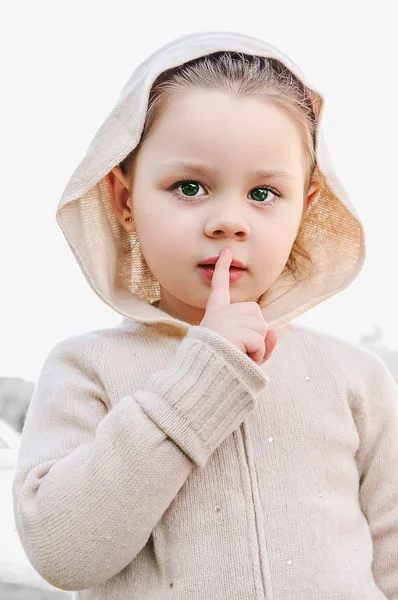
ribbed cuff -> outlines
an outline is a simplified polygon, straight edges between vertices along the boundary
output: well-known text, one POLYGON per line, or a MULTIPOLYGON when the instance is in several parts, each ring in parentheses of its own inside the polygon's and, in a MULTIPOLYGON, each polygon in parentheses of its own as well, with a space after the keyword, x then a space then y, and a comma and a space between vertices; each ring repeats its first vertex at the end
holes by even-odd
POLYGON ((208 458, 224 439, 234 431, 255 407, 256 396, 266 385, 268 378, 259 366, 226 339, 211 330, 201 327, 191 327, 189 332, 180 345, 174 361, 169 368, 153 374, 145 391, 136 393, 135 397, 149 417, 200 467, 204 467, 208 458))

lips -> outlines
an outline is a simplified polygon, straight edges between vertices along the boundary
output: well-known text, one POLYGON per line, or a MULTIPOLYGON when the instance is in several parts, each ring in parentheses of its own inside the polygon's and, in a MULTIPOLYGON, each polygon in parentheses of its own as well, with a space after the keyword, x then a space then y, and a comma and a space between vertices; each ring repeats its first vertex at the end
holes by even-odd
MULTIPOLYGON (((219 257, 217 256, 215 257, 210 257, 200 262, 199 265, 200 267, 209 268, 214 267, 219 257)), ((247 267, 244 263, 237 259, 233 259, 230 266, 230 269, 245 270, 247 269, 247 267)))
MULTIPOLYGON (((215 271, 215 267, 214 263, 203 265, 199 265, 198 268, 200 273, 206 281, 211 282, 215 271)), ((229 278, 230 284, 235 283, 243 277, 247 271, 247 269, 239 268, 240 267, 231 266, 229 269, 229 278)))
MULTIPOLYGON (((204 270, 214 272, 215 268, 215 265, 213 264, 200 264, 199 267, 200 268, 204 270)), ((229 268, 229 271, 232 272, 242 272, 246 270, 246 269, 239 268, 231 265, 229 268)))

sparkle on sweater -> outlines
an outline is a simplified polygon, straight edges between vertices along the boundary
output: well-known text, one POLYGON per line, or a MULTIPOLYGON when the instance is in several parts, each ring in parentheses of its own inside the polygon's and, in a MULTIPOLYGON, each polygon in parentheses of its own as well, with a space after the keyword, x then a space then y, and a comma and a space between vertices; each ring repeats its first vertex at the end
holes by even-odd
MULTIPOLYGON (((317 363, 317 381, 322 381, 322 393, 305 383, 309 347, 315 361, 323 357, 323 351, 310 347, 299 331, 294 333, 295 348, 281 346, 275 357, 277 373, 294 353, 291 376, 281 378, 272 388, 255 365, 230 358, 230 346, 204 328, 189 331, 175 356, 174 344, 169 350, 174 362, 164 371, 167 355, 160 366, 156 342, 148 348, 148 329, 136 338, 106 331, 114 352, 104 352, 103 340, 95 335, 88 346, 87 335, 61 346, 49 356, 43 379, 38 383, 22 439, 22 451, 36 471, 46 455, 58 459, 67 449, 86 443, 86 451, 70 452, 67 460, 61 459, 37 495, 37 473, 30 476, 21 461, 13 490, 22 539, 42 571, 63 587, 85 590, 98 579, 97 595, 129 597, 137 589, 143 590, 142 597, 172 597, 178 600, 211 598, 212 574, 207 568, 213 560, 215 578, 222 573, 227 577, 216 582, 220 600, 251 597, 253 589, 274 588, 275 598, 288 592, 299 600, 310 600, 310 596, 296 593, 305 569, 307 578, 318 580, 323 596, 349 597, 354 584, 370 585, 371 566, 381 586, 395 569, 396 535, 380 537, 373 560, 368 545, 369 530, 364 519, 355 529, 341 531, 352 556, 339 555, 342 541, 331 536, 314 536, 314 531, 326 531, 331 517, 339 523, 341 503, 336 506, 329 492, 338 485, 345 503, 342 516, 359 505, 350 478, 340 478, 340 467, 352 466, 353 452, 359 440, 370 451, 356 457, 359 469, 367 468, 367 489, 375 493, 364 496, 360 507, 371 512, 374 528, 382 526, 392 533, 397 531, 397 512, 380 513, 382 506, 389 506, 393 485, 381 493, 380 482, 395 476, 389 470, 396 454, 398 436, 383 425, 396 423, 397 391, 383 366, 372 357, 359 354, 336 342, 324 363, 317 363), (269 581, 268 570, 257 569, 251 578, 252 553, 233 551, 246 534, 251 547, 273 565, 280 559, 283 573, 269 581), (300 543, 300 561, 261 546, 262 533, 268 526, 286 552, 300 543), (359 394, 357 422, 367 424, 366 430, 350 426, 349 410, 335 410, 345 402, 347 388, 359 394), (98 394, 109 397, 109 412, 105 419, 99 409, 94 422, 91 398, 99 405, 98 394), (168 572, 168 578, 151 579, 152 551, 168 572), (149 545, 132 567, 116 573, 120 561, 141 553, 144 535, 149 545), (385 441, 377 461, 371 459, 370 447, 375 440, 385 441), (269 431, 285 423, 292 424, 282 442, 276 429, 276 439, 269 431), (137 350, 143 369, 123 369, 137 350), (249 438, 240 434, 240 426, 253 409, 258 418, 247 421, 249 438), (52 449, 48 443, 49 410, 55 419, 56 435, 51 434, 52 449), (296 519, 301 519, 302 538, 297 541, 292 530, 296 519), (171 573, 170 556, 178 556, 180 561, 176 573, 171 573), (158 537, 150 539, 155 505, 158 537), (330 371, 330 361, 344 360, 344 368, 330 371), (299 468, 298 476, 285 477, 288 467, 299 468), (333 563, 312 558, 320 555, 337 557, 333 563), (75 435, 71 437, 72 414, 77 415, 75 435), (257 453, 271 455, 273 461, 257 460, 257 453), (348 381, 344 371, 350 367, 351 351, 354 365, 348 381), (204 590, 200 598, 194 593, 199 581, 204 590), (205 528, 206 510, 215 516, 205 528), (322 588, 323 581, 333 581, 334 589, 322 588), (323 497, 328 500, 328 511, 322 511, 323 497), (62 574, 57 554, 62 547, 62 574), (176 493, 183 479, 186 483, 180 495, 176 493), (247 527, 247 510, 254 516, 247 527), (91 440, 92 452, 87 453, 87 441, 91 440), (346 558, 355 559, 354 571, 346 558), (118 532, 117 550, 112 532, 118 532), (164 534, 170 533, 167 544, 163 544, 164 534), (178 574, 177 586, 169 587, 178 574), (306 499, 314 510, 306 510, 306 499), (82 367, 76 380, 77 365, 82 367), (235 472, 224 472, 233 465, 235 472), (193 469, 192 462, 204 470, 193 469), (326 578, 318 577, 321 568, 326 578), (253 482, 259 491, 253 494, 253 482), (373 505, 370 496, 379 500, 373 505)), ((79 593, 83 598, 93 594, 92 590, 79 593)), ((352 600, 363 600, 359 592, 352 600)))

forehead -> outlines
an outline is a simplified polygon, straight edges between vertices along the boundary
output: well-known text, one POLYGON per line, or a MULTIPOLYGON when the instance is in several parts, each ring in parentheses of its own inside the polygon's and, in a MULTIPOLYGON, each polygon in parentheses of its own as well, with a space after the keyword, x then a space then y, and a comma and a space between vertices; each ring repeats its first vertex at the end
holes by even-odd
POLYGON ((150 153, 154 160, 174 159, 179 160, 188 158, 210 162, 221 169, 223 165, 239 169, 249 167, 261 168, 290 169, 297 175, 301 174, 305 168, 303 142, 298 126, 290 116, 269 102, 253 97, 237 97, 224 91, 212 90, 191 90, 174 93, 163 114, 157 121, 148 139, 144 152, 150 153))

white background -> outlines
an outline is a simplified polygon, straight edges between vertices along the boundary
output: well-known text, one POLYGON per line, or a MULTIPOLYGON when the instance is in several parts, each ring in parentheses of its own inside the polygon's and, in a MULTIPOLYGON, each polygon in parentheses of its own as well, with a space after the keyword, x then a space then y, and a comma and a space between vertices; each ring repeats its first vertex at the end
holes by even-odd
POLYGON ((56 222, 55 213, 63 189, 106 115, 110 112, 132 70, 153 50, 179 35, 202 30, 231 30, 258 36, 280 48, 298 64, 313 85, 326 96, 325 133, 333 164, 366 225, 369 258, 361 275, 349 289, 308 313, 299 321, 355 342, 377 324, 382 326, 388 346, 398 349, 397 288, 397 163, 398 157, 397 76, 398 46, 396 30, 396 3, 390 0, 376 2, 303 0, 291 2, 247 0, 243 2, 209 0, 158 2, 114 1, 34 1, 2 2, 0 9, 1 103, 1 143, 0 258, 1 266, 0 351, 0 376, 19 376, 36 381, 49 349, 59 341, 76 333, 117 324, 122 318, 102 303, 89 288, 56 222))

